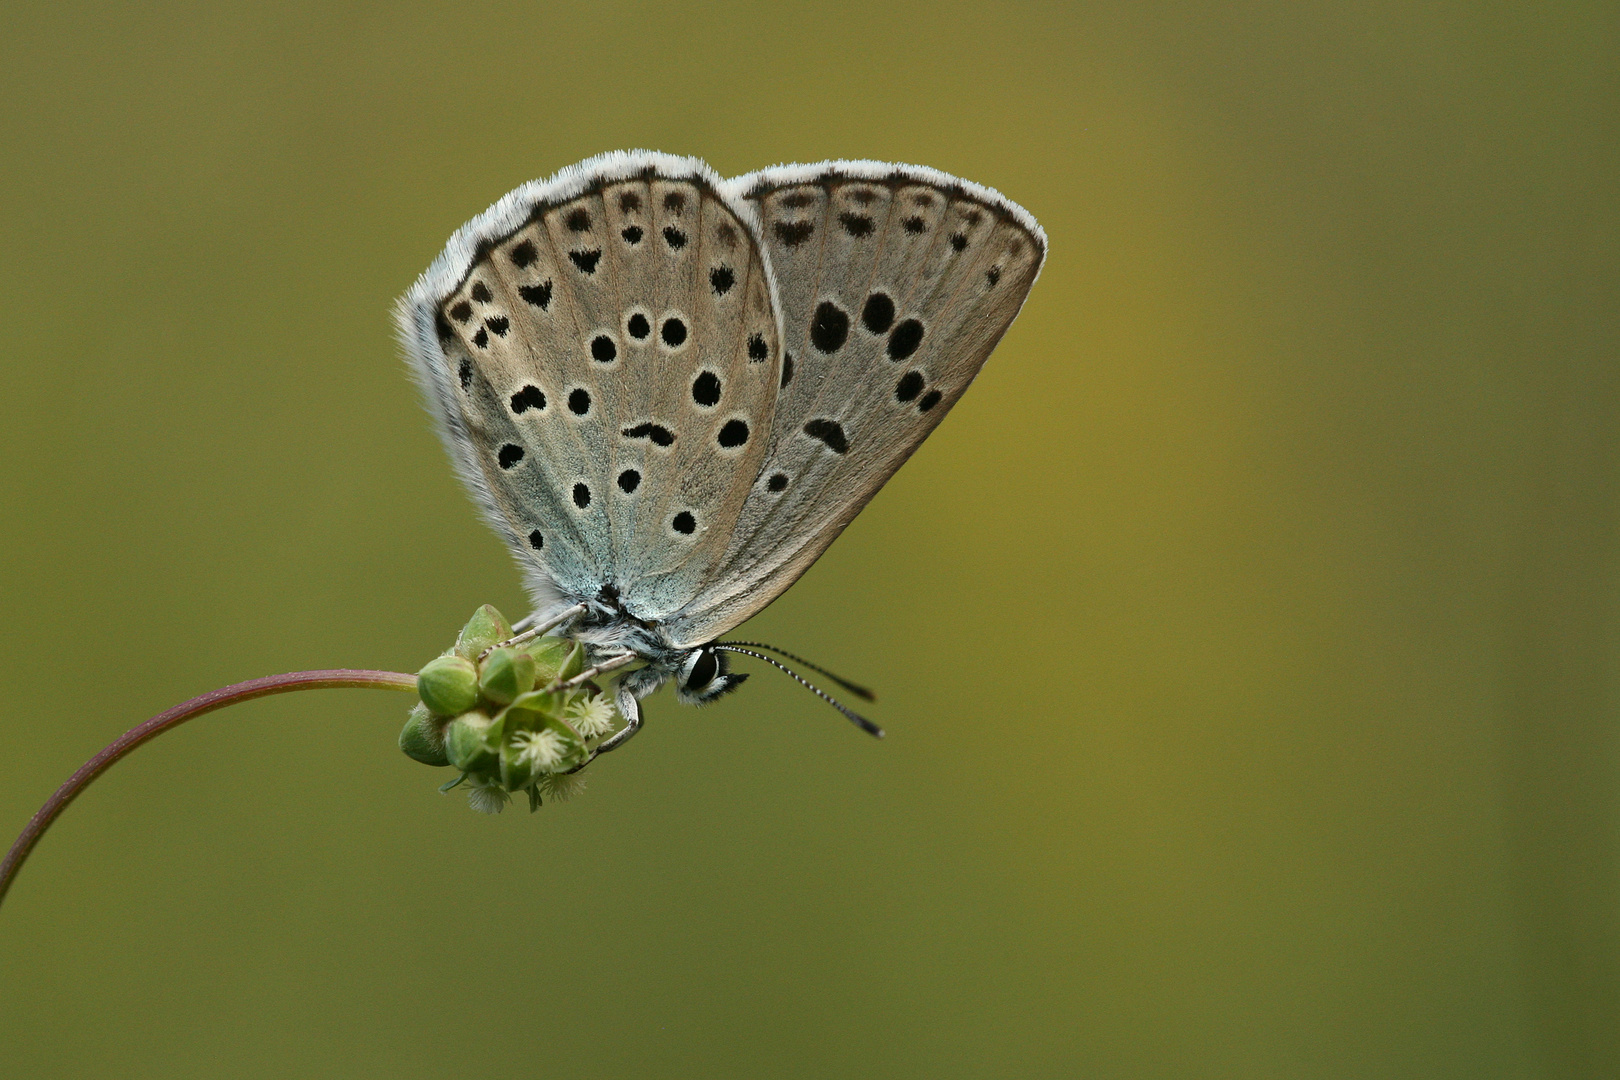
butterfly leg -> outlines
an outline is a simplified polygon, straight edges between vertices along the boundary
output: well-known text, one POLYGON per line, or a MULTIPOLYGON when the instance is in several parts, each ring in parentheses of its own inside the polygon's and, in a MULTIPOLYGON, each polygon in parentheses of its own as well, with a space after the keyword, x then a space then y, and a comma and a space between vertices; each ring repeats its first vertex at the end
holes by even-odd
POLYGON ((636 733, 642 724, 638 701, 633 687, 631 678, 627 676, 619 680, 616 689, 616 706, 626 722, 626 726, 602 742, 598 747, 596 753, 600 754, 616 748, 636 733))
POLYGON ((577 604, 565 610, 553 618, 542 623, 538 623, 506 640, 499 642, 482 652, 477 659, 482 660, 495 648, 508 647, 529 641, 559 626, 587 610, 585 604, 577 604))
POLYGON ((550 689, 554 690, 569 689, 583 684, 601 674, 625 666, 639 658, 633 653, 624 653, 605 660, 567 680, 554 683, 550 689))

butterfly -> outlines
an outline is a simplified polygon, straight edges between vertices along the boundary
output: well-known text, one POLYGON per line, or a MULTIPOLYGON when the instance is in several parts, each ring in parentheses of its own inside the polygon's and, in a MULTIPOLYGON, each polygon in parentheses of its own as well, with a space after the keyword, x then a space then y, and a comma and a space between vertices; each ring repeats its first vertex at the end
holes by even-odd
POLYGON ((598 754, 622 745, 641 725, 639 700, 673 679, 681 702, 703 705, 736 688, 747 675, 730 671, 727 653, 744 653, 782 669, 874 735, 881 730, 757 648, 787 656, 869 699, 870 693, 778 648, 720 638, 778 598, 820 556, 960 398, 1019 311, 1045 260, 1046 235, 1028 212, 991 190, 924 167, 861 160, 780 166, 726 180, 699 159, 634 150, 602 154, 516 189, 461 228, 396 307, 397 331, 454 466, 488 521, 513 550, 536 609, 522 638, 554 632, 585 645, 589 679, 618 669, 613 700, 627 724, 598 745, 598 754))

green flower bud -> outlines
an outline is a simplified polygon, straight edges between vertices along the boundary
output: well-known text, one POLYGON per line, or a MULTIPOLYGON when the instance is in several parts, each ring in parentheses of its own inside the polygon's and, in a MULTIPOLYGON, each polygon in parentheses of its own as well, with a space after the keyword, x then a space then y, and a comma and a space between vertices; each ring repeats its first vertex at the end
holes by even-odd
POLYGON ((445 750, 450 763, 466 773, 485 773, 493 770, 498 764, 499 733, 493 720, 483 712, 469 711, 457 717, 449 723, 445 733, 445 750))
POLYGON ((419 762, 432 766, 446 766, 450 762, 446 755, 444 733, 445 721, 432 715, 426 705, 420 703, 412 709, 399 737, 399 746, 406 755, 419 762))
POLYGON ((513 636, 511 625, 499 611, 487 603, 478 609, 460 633, 455 651, 460 657, 475 661, 481 653, 498 643, 507 640, 513 636))
POLYGON ((441 716, 454 716, 469 710, 477 703, 478 689, 478 672, 470 661, 455 655, 444 655, 430 662, 417 675, 417 690, 422 702, 435 714, 441 716))
POLYGON ((489 653, 481 665, 479 687, 486 698, 501 704, 508 704, 520 696, 531 691, 535 683, 536 666, 534 660, 528 653, 511 648, 498 648, 489 653))

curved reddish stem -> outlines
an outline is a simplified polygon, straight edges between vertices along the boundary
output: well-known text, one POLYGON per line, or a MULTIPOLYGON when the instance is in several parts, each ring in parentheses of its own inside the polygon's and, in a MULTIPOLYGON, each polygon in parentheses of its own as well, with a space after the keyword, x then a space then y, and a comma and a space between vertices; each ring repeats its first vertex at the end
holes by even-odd
POLYGON ((348 687, 415 691, 415 675, 383 671, 348 669, 328 669, 276 675, 242 682, 211 691, 174 707, 126 732, 74 773, 33 816, 0 865, 0 903, 37 841, 67 806, 105 770, 145 742, 194 717, 246 700, 299 690, 348 687))

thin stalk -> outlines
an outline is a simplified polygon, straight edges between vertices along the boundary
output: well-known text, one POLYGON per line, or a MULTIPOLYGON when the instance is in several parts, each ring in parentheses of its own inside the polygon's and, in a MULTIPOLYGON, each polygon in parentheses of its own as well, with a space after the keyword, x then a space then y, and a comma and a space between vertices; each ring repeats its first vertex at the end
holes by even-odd
POLYGON ((301 690, 332 688, 370 688, 415 692, 416 676, 397 672, 350 669, 328 669, 275 675, 230 685, 188 700, 129 730, 81 767, 48 799, 23 830, 0 865, 0 904, 22 865, 43 834, 69 804, 114 763, 158 735, 193 718, 224 707, 257 698, 301 690))

